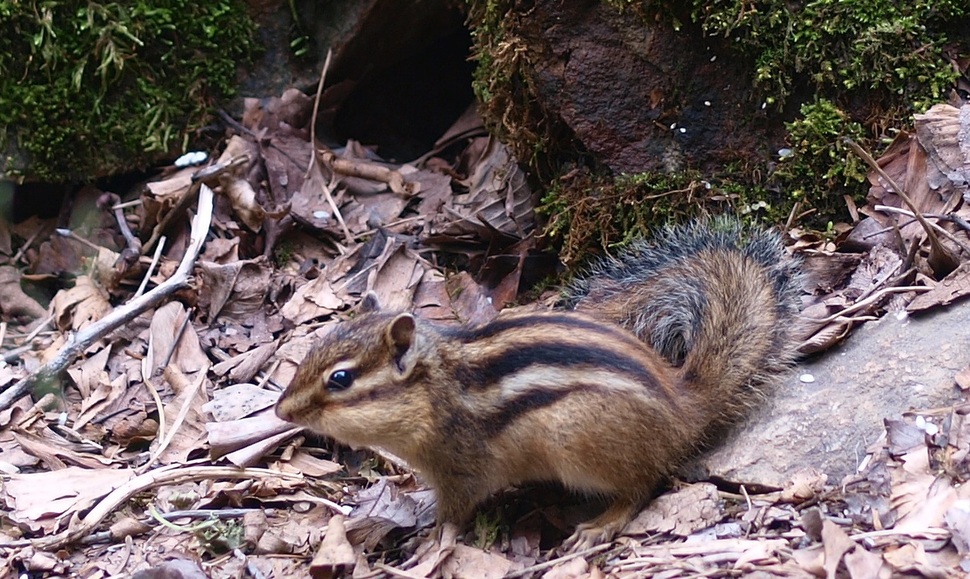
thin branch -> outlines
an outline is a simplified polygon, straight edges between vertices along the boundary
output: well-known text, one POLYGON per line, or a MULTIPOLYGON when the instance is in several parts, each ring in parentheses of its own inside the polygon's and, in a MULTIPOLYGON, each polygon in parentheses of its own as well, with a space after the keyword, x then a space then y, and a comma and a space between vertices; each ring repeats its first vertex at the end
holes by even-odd
MULTIPOLYGON (((505 575, 505 579, 516 579, 520 577, 524 577, 553 567, 559 564, 576 558, 585 557, 605 551, 614 547, 612 543, 604 543, 584 550, 566 554, 557 558, 522 569, 505 575)), ((615 549, 618 553, 627 547, 623 546, 615 549)))
POLYGON ((321 73, 314 101, 310 126, 310 136, 311 154, 314 158, 308 167, 304 179, 309 178, 316 155, 315 150, 316 145, 315 133, 315 129, 322 92, 325 83, 326 77, 331 61, 332 53, 332 49, 328 49, 327 55, 321 73))
POLYGON ((184 288, 188 287, 188 280, 209 230, 213 209, 213 191, 207 186, 201 183, 197 213, 191 226, 191 241, 175 273, 167 280, 152 290, 115 309, 99 320, 70 336, 65 345, 48 363, 0 394, 0 411, 5 410, 40 384, 53 382, 79 356, 92 345, 116 329, 131 321, 143 312, 159 305, 184 288))
MULTIPOLYGON (((951 241, 956 244, 970 256, 970 247, 961 241, 948 231, 937 224, 930 222, 925 223, 946 237, 951 241)), ((901 208, 883 205, 875 205, 873 210, 902 214, 919 220, 918 214, 901 208)), ((936 218, 936 216, 929 216, 936 218)))
POLYGON ((158 263, 167 240, 164 235, 160 237, 155 249, 151 262, 138 288, 133 297, 136 298, 144 293, 150 278, 158 263))
POLYGON ((864 308, 877 302, 883 297, 888 294, 895 293, 900 293, 912 291, 929 291, 933 288, 926 286, 898 286, 884 288, 875 293, 871 296, 825 318, 817 319, 818 318, 805 317, 805 319, 815 323, 827 323, 836 321, 840 318, 864 308))
POLYGON ((0 548, 32 546, 36 549, 54 551, 79 540, 90 533, 117 508, 127 502, 132 496, 158 486, 221 478, 236 479, 273 478, 295 481, 304 480, 301 475, 259 468, 244 468, 209 466, 197 466, 193 467, 164 467, 136 476, 109 493, 81 519, 66 530, 58 534, 33 540, 19 540, 7 542, 0 542, 0 548))
POLYGON ((929 223, 919 212, 915 204, 909 196, 883 169, 873 158, 868 152, 850 138, 845 138, 844 142, 891 187, 910 209, 925 231, 932 248, 936 255, 950 257, 950 253, 943 247, 929 223))

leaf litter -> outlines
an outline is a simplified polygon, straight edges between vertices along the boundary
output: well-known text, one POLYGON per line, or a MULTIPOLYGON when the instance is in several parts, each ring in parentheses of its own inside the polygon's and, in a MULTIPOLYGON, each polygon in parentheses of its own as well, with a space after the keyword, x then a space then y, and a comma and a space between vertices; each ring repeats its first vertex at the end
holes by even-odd
MULTIPOLYGON (((136 191, 121 210, 93 188, 81 193, 68 230, 36 220, 0 227, 2 333, 13 345, 0 372, 0 496, 5 506, 0 538, 5 573, 158 576, 558 577, 657 576, 891 577, 902 573, 954 578, 970 572, 970 406, 960 405, 886 418, 885 436, 868 448, 856 474, 839 482, 806 468, 781 489, 744 484, 679 483, 648 506, 614 543, 562 556, 554 549, 585 507, 568 498, 512 490, 499 499, 508 512, 485 505, 471 533, 446 526, 433 537, 434 496, 396 456, 342 448, 278 420, 271 407, 311 346, 349 314, 365 292, 440 323, 482 323, 516 301, 530 279, 556 273, 536 241, 535 199, 525 176, 503 143, 487 134, 472 107, 426 155, 412 163, 390 163, 356 141, 337 146, 310 141, 313 99, 291 89, 278 98, 249 99, 241 122, 225 117, 230 128, 222 154, 205 167, 172 168, 136 191), (23 282, 39 283, 69 276, 74 280, 45 301, 23 291, 23 282)), ((866 217, 833 239, 795 228, 788 233, 806 263, 804 353, 826 350, 859 324, 884 312, 934 308, 968 294, 968 188, 970 109, 939 105, 917 117, 915 134, 901 133, 872 169, 869 204, 858 211, 866 217)), ((966 389, 970 367, 954 379, 966 389)))

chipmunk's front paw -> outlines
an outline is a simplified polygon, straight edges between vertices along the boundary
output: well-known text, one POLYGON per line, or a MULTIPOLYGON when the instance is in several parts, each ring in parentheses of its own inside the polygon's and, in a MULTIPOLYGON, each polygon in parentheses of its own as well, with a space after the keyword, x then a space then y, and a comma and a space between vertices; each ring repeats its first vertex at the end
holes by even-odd
POLYGON ((583 551, 595 546, 611 540, 616 535, 616 530, 611 531, 601 526, 594 526, 590 523, 586 523, 578 526, 575 532, 568 538, 563 543, 560 549, 561 553, 567 553, 583 551))
POLYGON ((638 502, 634 500, 618 500, 605 512, 594 520, 578 525, 575 532, 563 544, 560 551, 564 553, 582 551, 601 544, 611 541, 626 525, 637 511, 638 502))

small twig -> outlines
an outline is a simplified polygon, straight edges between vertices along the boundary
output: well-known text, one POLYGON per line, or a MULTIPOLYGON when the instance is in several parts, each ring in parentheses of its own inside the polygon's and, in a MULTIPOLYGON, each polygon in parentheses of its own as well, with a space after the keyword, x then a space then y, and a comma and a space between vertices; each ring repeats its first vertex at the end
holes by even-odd
MULTIPOLYGON (((207 369, 202 371, 193 384, 185 384, 179 395, 183 395, 183 401, 178 413, 172 423, 166 436, 162 436, 163 429, 161 426, 166 422, 163 408, 159 418, 159 443, 145 464, 135 471, 139 473, 146 472, 171 443, 195 402, 198 392, 205 381, 207 369)), ((175 367, 166 365, 165 372, 166 380, 174 386, 173 382, 187 383, 186 377, 175 367)))
POLYGON ((887 294, 894 293, 900 293, 910 291, 930 291, 932 288, 925 286, 900 286, 896 287, 887 287, 874 293, 873 295, 850 306, 841 311, 824 318, 819 319, 807 317, 805 319, 817 323, 827 323, 838 320, 838 318, 842 317, 871 305, 879 300, 887 294))
POLYGON ((422 579, 425 575, 421 575, 402 570, 383 563, 377 562, 374 566, 388 575, 392 577, 396 577, 402 579, 422 579))
POLYGON ((181 339, 191 320, 191 316, 194 311, 194 308, 190 308, 186 312, 181 324, 174 335, 171 345, 165 355, 157 366, 157 368, 161 373, 168 367, 172 357, 176 350, 181 339))
MULTIPOLYGON (((965 244, 944 228, 935 223, 926 221, 926 224, 942 234, 970 255, 970 247, 965 244)), ((883 211, 901 214, 919 220, 918 215, 910 211, 900 208, 883 205, 875 205, 873 208, 878 211, 883 211)), ((931 218, 935 216, 927 215, 931 218)))
MULTIPOLYGON (((570 560, 598 553, 613 548, 613 543, 606 543, 591 547, 581 551, 570 553, 554 559, 515 571, 505 575, 503 579, 516 579, 520 577, 524 577, 536 572, 542 571, 570 560)), ((617 552, 621 551, 627 547, 616 547, 617 552)))
MULTIPOLYGON (((315 130, 318 114, 319 106, 326 77, 331 62, 332 52, 332 48, 329 47, 319 80, 313 106, 310 127, 310 138, 311 154, 315 159, 316 153, 315 154, 316 147, 315 130)), ((303 178, 309 178, 313 163, 312 159, 303 178)))
POLYGON ((22 354, 33 350, 35 344, 28 343, 17 347, 13 348, 3 353, 3 361, 8 364, 20 358, 22 354))
MULTIPOLYGON (((323 185, 323 194, 334 215, 342 229, 345 236, 345 240, 348 245, 353 244, 353 237, 332 195, 332 191, 336 183, 336 175, 334 172, 330 182, 323 185)), ((319 163, 315 153, 311 160, 311 165, 319 163)))
POLYGON ((114 193, 109 192, 105 192, 97 199, 97 205, 100 209, 113 212, 116 221, 119 229, 126 242, 126 247, 121 254, 121 259, 130 267, 136 262, 141 253, 141 242, 132 232, 128 224, 124 213, 124 209, 116 207, 122 202, 120 196, 114 193))
POLYGON ((39 550, 53 551, 75 542, 87 535, 118 507, 124 504, 133 496, 158 486, 221 478, 234 479, 272 478, 302 481, 304 477, 291 473, 259 468, 244 468, 207 466, 181 467, 177 465, 170 465, 136 476, 109 493, 82 518, 65 531, 54 535, 33 540, 24 539, 0 543, 0 548, 13 548, 31 546, 39 550))
POLYGON ((53 322, 54 314, 50 314, 43 322, 39 324, 22 339, 24 343, 20 346, 12 349, 3 354, 3 360, 8 363, 20 357, 24 353, 32 350, 37 346, 34 342, 35 338, 43 332, 53 322))
MULTIPOLYGON (((282 359, 276 359, 270 368, 260 380, 257 386, 260 389, 265 389, 268 384, 270 383, 272 375, 273 375, 282 363, 282 359)), ((274 384, 277 389, 281 387, 274 384)))
POLYGON ((797 201, 792 207, 790 211, 784 227, 784 233, 791 231, 796 215, 800 209, 801 205, 801 201, 797 201))
POLYGON ((883 537, 900 536, 914 538, 948 538, 952 536, 951 532, 948 529, 939 527, 926 527, 922 529, 904 530, 889 529, 865 532, 850 535, 850 538, 856 541, 861 541, 867 539, 883 537))
POLYGON ((148 511, 153 520, 165 527, 172 530, 183 533, 194 533, 213 526, 218 523, 218 519, 212 518, 202 521, 193 525, 179 525, 165 519, 160 512, 158 512, 154 505, 150 503, 148 506, 148 511))
POLYGON ((45 320, 44 322, 40 324, 36 327, 28 334, 24 338, 24 342, 30 343, 46 328, 52 324, 55 316, 54 314, 50 314, 45 320))
POLYGON ((742 484, 739 488, 740 493, 743 497, 747 505, 748 510, 751 511, 753 507, 752 501, 747 491, 746 487, 742 484))
POLYGON ((138 288, 133 296, 133 299, 142 295, 159 261, 167 240, 167 239, 164 235, 160 237, 155 249, 151 262, 138 288))
POLYGON ((45 228, 38 228, 25 242, 18 250, 11 260, 11 263, 16 263, 22 258, 24 254, 30 247, 37 238, 42 232, 45 228))
POLYGON ((170 373, 175 370, 169 367, 169 363, 185 330, 190 317, 188 311, 182 323, 177 331, 169 348, 150 375, 146 372, 146 367, 149 357, 142 360, 143 375, 144 383, 155 403, 159 418, 156 436, 157 445, 155 449, 150 455, 147 462, 135 471, 140 473, 147 471, 170 443, 178 426, 184 418, 183 411, 187 411, 185 400, 178 418, 174 421, 170 432, 166 432, 166 418, 163 404, 155 384, 161 382, 160 377, 164 372, 169 383, 174 389, 170 373))
MULTIPOLYGON (((315 166, 318 166, 319 161, 316 148, 315 129, 320 100, 322 95, 322 90, 325 83, 326 75, 331 61, 332 51, 328 49, 328 51, 318 84, 317 91, 314 102, 310 127, 311 131, 310 145, 311 147, 311 158, 305 174, 305 179, 309 178, 315 166)), ((323 187, 323 193, 327 202, 343 231, 348 244, 353 242, 353 238, 332 195, 332 184, 325 184, 323 187)))
POLYGON ((84 328, 69 337, 66 344, 50 361, 27 377, 19 381, 0 394, 0 411, 5 410, 40 383, 53 381, 82 353, 97 341, 149 309, 155 307, 168 299, 172 295, 188 286, 189 277, 209 230, 213 209, 213 191, 203 183, 199 197, 198 210, 191 227, 191 241, 175 273, 167 280, 152 290, 120 307, 116 308, 99 320, 84 328))
MULTIPOLYGON (((148 391, 155 405, 158 416, 158 427, 155 435, 155 439, 160 441, 166 439, 166 423, 163 403, 156 387, 154 378, 147 378, 142 381, 148 391)), ((149 462, 153 459, 153 454, 149 454, 149 462)), ((142 365, 145 365, 145 360, 142 360, 142 365)))
MULTIPOLYGON (((394 193, 408 197, 415 195, 421 190, 418 182, 406 182, 402 174, 397 170, 375 163, 357 160, 339 158, 331 151, 323 151, 322 160, 336 173, 348 176, 358 177, 387 184, 394 193)), ((653 197, 663 196, 668 193, 664 193, 653 197)))
POLYGON ((117 203, 111 207, 114 210, 121 210, 133 207, 141 206, 143 203, 140 198, 127 202, 121 202, 117 203))
POLYGON ((872 156, 850 138, 845 138, 844 141, 852 150, 884 180, 913 212, 912 216, 916 218, 926 233, 932 248, 936 255, 949 257, 949 253, 940 243, 933 229, 925 218, 918 211, 915 204, 909 196, 883 169, 873 158, 872 156))
POLYGON ((28 424, 33 422, 38 418, 43 416, 46 409, 56 407, 58 399, 53 393, 48 393, 30 407, 13 425, 15 428, 22 429, 26 428, 28 424))
POLYGON ((412 217, 402 218, 384 225, 379 228, 371 229, 361 232, 355 235, 355 239, 359 240, 377 233, 381 230, 389 230, 397 226, 416 221, 427 219, 427 216, 423 215, 417 215, 412 217))
POLYGON ((79 236, 69 229, 65 228, 59 228, 54 231, 59 235, 81 244, 96 252, 100 252, 101 247, 84 238, 79 236))
MULTIPOLYGON (((216 510, 196 509, 173 511, 162 513, 156 512, 159 518, 166 521, 170 521, 183 518, 202 519, 226 519, 241 518, 248 514, 260 510, 253 508, 233 508, 216 510)), ((120 538, 111 531, 102 531, 104 532, 93 533, 80 539, 78 543, 84 545, 89 545, 103 543, 114 543, 120 538)), ((152 526, 160 522, 153 515, 139 520, 141 524, 152 526)))

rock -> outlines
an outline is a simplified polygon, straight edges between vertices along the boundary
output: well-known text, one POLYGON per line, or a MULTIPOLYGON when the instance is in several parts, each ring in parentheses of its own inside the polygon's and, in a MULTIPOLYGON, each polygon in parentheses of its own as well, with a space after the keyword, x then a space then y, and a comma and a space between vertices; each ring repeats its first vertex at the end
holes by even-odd
POLYGON ((665 17, 647 23, 630 11, 621 12, 604 1, 536 1, 518 21, 514 32, 525 40, 533 70, 535 95, 542 109, 556 115, 595 157, 615 172, 680 171, 686 168, 721 171, 728 162, 764 161, 785 142, 779 115, 768 116, 751 87, 750 63, 732 51, 728 39, 705 37, 688 16, 678 31, 665 17))
POLYGON ((868 447, 882 435, 884 418, 898 419, 903 412, 952 405, 963 398, 955 385, 954 375, 970 365, 970 301, 963 301, 952 307, 916 317, 898 319, 892 314, 858 328, 841 346, 817 358, 803 362, 782 382, 763 408, 759 411, 723 445, 701 459, 700 464, 709 474, 732 481, 782 487, 797 471, 813 468, 828 475, 828 484, 837 484, 844 477, 855 472, 868 447))

